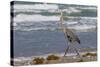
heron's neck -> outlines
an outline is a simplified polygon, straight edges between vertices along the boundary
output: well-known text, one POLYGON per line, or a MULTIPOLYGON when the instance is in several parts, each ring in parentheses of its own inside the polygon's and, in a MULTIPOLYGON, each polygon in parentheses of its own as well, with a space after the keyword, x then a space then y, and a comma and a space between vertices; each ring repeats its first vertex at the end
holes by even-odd
POLYGON ((60 20, 61 30, 64 30, 65 29, 64 22, 63 15, 61 14, 60 20))

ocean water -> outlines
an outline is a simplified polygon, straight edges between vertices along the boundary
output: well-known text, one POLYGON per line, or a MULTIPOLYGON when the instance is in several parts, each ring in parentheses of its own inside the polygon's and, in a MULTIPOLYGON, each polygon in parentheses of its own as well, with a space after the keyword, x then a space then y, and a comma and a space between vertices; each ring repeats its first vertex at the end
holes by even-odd
MULTIPOLYGON (((13 8, 11 8, 11 16, 13 20, 14 43, 14 57, 25 57, 36 56, 48 54, 53 53, 53 54, 58 53, 64 53, 67 46, 66 42, 68 42, 69 41, 65 40, 64 33, 60 31, 58 31, 60 26, 59 27, 60 21, 60 13, 61 15, 60 11, 63 11, 65 17, 66 16, 69 18, 64 18, 64 26, 69 28, 70 29, 74 30, 74 33, 77 34, 81 42, 81 44, 74 45, 79 49, 82 48, 96 48, 97 46, 97 11, 97 6, 74 5, 60 4, 52 4, 46 3, 48 4, 38 3, 27 3, 15 2, 11 7, 13 6, 13 8)), ((74 51, 69 51, 70 53, 74 51)))
MULTIPOLYGON (((56 53, 64 53, 65 50, 67 46, 66 42, 68 41, 66 39, 65 41, 64 33, 60 31, 21 31, 17 30, 15 31, 14 32, 14 57, 23 57, 36 56, 43 55, 51 53, 55 54, 56 53)), ((79 37, 81 42, 81 44, 77 44, 76 47, 79 48, 96 48, 97 46, 97 32, 95 31, 93 32, 76 32, 75 35, 76 33, 79 37)))

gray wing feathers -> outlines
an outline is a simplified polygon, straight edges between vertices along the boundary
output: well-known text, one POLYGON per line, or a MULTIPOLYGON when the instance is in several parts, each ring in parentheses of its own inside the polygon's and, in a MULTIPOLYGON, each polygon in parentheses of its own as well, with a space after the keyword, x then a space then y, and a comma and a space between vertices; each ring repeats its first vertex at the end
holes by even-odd
POLYGON ((67 29, 66 28, 64 33, 66 37, 67 37, 70 42, 78 42, 80 45, 80 40, 77 35, 74 34, 71 30, 67 29))

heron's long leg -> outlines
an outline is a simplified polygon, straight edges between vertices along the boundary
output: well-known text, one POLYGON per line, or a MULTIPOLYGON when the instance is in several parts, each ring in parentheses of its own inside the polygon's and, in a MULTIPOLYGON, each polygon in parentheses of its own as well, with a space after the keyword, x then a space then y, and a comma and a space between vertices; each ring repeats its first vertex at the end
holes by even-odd
POLYGON ((67 48, 65 51, 64 57, 65 57, 69 49, 69 44, 67 48))
POLYGON ((75 50, 80 59, 83 60, 78 50, 74 47, 75 50))
POLYGON ((75 48, 74 48, 78 56, 80 57, 80 55, 77 49, 75 48))

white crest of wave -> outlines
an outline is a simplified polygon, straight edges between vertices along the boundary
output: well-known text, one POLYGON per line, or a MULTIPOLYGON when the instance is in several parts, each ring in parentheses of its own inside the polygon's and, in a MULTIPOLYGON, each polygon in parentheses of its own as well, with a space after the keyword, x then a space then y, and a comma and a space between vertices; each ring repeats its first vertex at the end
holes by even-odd
POLYGON ((30 12, 39 13, 43 12, 40 10, 33 10, 29 9, 25 10, 26 9, 21 9, 17 10, 19 9, 14 9, 13 13, 14 11, 14 13, 17 12, 30 12))
POLYGON ((78 24, 78 22, 76 21, 71 21, 67 22, 69 21, 66 22, 65 20, 64 24, 68 24, 69 25, 74 24, 78 24))
POLYGON ((40 11, 40 9, 44 10, 53 9, 58 9, 58 5, 52 4, 40 4, 28 5, 24 5, 26 4, 22 5, 16 4, 15 6, 14 4, 14 9, 25 9, 23 10, 32 9, 39 9, 40 11))
POLYGON ((28 15, 24 14, 20 14, 14 17, 14 22, 25 22, 29 21, 30 22, 34 22, 47 21, 59 21, 59 17, 57 16, 49 16, 37 15, 28 15))
POLYGON ((69 27, 69 28, 77 30, 86 30, 91 29, 95 29, 97 27, 94 25, 76 25, 78 26, 69 27))

